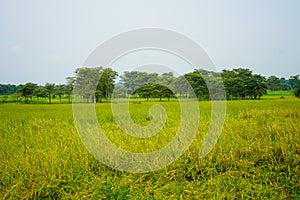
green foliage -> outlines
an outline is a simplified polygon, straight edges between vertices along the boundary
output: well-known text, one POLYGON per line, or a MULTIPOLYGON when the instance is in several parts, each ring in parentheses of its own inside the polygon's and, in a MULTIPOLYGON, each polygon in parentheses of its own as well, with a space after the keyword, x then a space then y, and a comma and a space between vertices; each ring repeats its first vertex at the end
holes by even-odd
POLYGON ((199 100, 200 100, 204 98, 207 99, 209 99, 209 94, 207 86, 204 79, 199 71, 195 70, 194 72, 188 73, 184 75, 185 79, 187 80, 190 85, 188 88, 188 90, 189 96, 193 96, 193 94, 189 93, 192 89, 199 100))
POLYGON ((164 85, 156 83, 148 83, 146 84, 141 86, 136 89, 133 94, 137 94, 141 97, 143 98, 147 98, 147 101, 149 101, 149 98, 159 98, 159 99, 161 102, 163 97, 169 98, 167 99, 170 100, 170 97, 174 97, 174 95, 171 89, 164 85))
POLYGON ((277 91, 281 90, 281 83, 279 78, 273 75, 274 76, 270 76, 267 80, 267 85, 269 90, 270 89, 272 91, 277 91))
POLYGON ((115 80, 118 74, 117 73, 117 72, 109 68, 104 68, 102 72, 101 73, 96 90, 96 101, 99 102, 101 101, 101 98, 106 98, 108 101, 110 98, 115 86, 114 87, 115 80))
POLYGON ((170 71, 162 74, 136 71, 126 71, 119 76, 121 82, 115 83, 118 76, 117 72, 109 68, 99 67, 90 68, 86 67, 76 69, 74 77, 67 77, 67 83, 56 86, 53 84, 48 83, 44 86, 38 86, 34 83, 29 83, 17 86, 8 84, 0 84, 0 94, 12 94, 13 99, 18 102, 21 93, 25 99, 25 103, 33 102, 33 95, 37 98, 36 102, 42 102, 41 99, 48 95, 48 102, 51 103, 52 99, 57 95, 61 104, 63 102, 63 98, 67 98, 69 103, 71 103, 71 97, 75 86, 77 95, 81 100, 81 102, 93 102, 91 103, 102 102, 104 98, 108 103, 114 94, 116 98, 140 97, 149 99, 149 97, 162 99, 164 97, 169 99, 174 96, 180 98, 190 98, 195 95, 199 100, 220 99, 226 98, 222 91, 225 89, 227 98, 231 100, 236 99, 258 99, 267 94, 267 89, 272 93, 280 91, 294 91, 295 96, 300 96, 299 81, 299 75, 292 76, 288 79, 271 76, 267 79, 261 75, 252 73, 252 71, 246 68, 237 68, 230 70, 224 70, 220 73, 201 69, 197 69, 192 72, 176 77, 170 71), (160 88, 156 85, 156 90, 147 92, 147 88, 142 88, 146 83, 148 88, 153 84, 158 84, 164 86, 160 88), (138 92, 135 90, 142 87, 138 92), (34 84, 34 87, 29 85, 34 84))
POLYGON ((50 103, 51 103, 52 95, 54 92, 55 88, 55 84, 53 83, 46 83, 44 87, 45 90, 48 96, 49 102, 50 103))
POLYGON ((156 73, 151 73, 135 71, 125 71, 120 77, 120 81, 124 86, 127 90, 127 94, 133 94, 136 89, 141 86, 148 83, 155 83, 158 79, 158 74, 156 73))
POLYGON ((29 82, 27 83, 23 86, 21 88, 21 92, 24 98, 25 98, 25 102, 28 103, 28 98, 30 98, 30 103, 32 103, 32 98, 34 94, 36 89, 37 89, 37 84, 29 82))
POLYGON ((1 95, 0 98, 0 104, 4 104, 6 100, 6 99, 9 97, 5 95, 1 95))
POLYGON ((0 84, 0 95, 9 95, 19 92, 19 88, 15 85, 7 84, 0 84))
POLYGON ((102 98, 106 98, 108 100, 111 96, 111 94, 114 88, 115 79, 117 76, 117 72, 116 72, 109 68, 98 67, 90 68, 85 67, 83 68, 78 68, 75 72, 74 82, 74 86, 76 90, 76 95, 80 96, 85 99, 85 102, 100 102, 102 98))
POLYGON ((235 98, 240 99, 246 99, 247 97, 253 99, 258 99, 267 92, 266 81, 264 77, 258 74, 253 74, 251 73, 253 72, 248 69, 240 68, 236 69, 231 70, 233 71, 227 70, 223 70, 222 75, 227 96, 227 98, 231 99, 235 98))
POLYGON ((300 99, 300 75, 295 75, 297 76, 292 76, 291 79, 293 79, 295 84, 294 92, 295 96, 295 97, 299 97, 300 99))

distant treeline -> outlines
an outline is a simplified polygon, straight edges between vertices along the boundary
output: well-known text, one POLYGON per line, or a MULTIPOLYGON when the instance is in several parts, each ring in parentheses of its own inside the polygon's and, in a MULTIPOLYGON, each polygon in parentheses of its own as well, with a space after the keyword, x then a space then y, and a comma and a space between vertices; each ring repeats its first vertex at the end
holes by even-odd
POLYGON ((115 71, 109 68, 98 67, 90 68, 85 67, 76 69, 74 77, 68 77, 66 84, 61 84, 47 83, 43 86, 30 82, 23 84, 25 85, 0 84, 0 95, 4 96, 11 95, 17 102, 20 97, 23 102, 30 103, 35 96, 37 102, 41 98, 47 98, 50 104, 53 97, 58 97, 61 103, 61 98, 68 98, 71 103, 71 94, 74 89, 83 102, 102 102, 103 99, 108 100, 114 95, 114 97, 125 97, 148 98, 169 98, 188 98, 195 95, 200 100, 204 100, 219 97, 214 97, 215 94, 219 94, 222 88, 222 80, 224 85, 227 99, 258 99, 263 95, 267 93, 267 90, 274 91, 284 90, 285 91, 294 91, 295 96, 300 97, 300 75, 292 76, 288 79, 271 76, 267 78, 259 74, 253 74, 251 70, 244 68, 238 68, 230 70, 224 70, 221 72, 216 72, 198 69, 180 76, 175 77, 172 72, 162 73, 164 74, 142 72, 138 71, 126 71, 120 75, 115 71), (119 82, 115 83, 118 76, 119 82), (210 85, 210 90, 206 86, 210 85))

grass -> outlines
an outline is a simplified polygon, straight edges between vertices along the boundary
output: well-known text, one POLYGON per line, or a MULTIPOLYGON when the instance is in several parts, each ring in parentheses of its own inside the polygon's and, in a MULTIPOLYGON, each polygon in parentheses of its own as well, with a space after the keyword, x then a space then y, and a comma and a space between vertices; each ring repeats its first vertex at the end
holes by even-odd
POLYGON ((295 98, 293 97, 295 96, 293 91, 267 91, 267 94, 263 95, 262 98, 263 99, 275 99, 282 98, 280 99, 289 98, 287 99, 291 98, 295 98))
MULTIPOLYGON (((226 121, 219 141, 207 157, 201 159, 197 156, 210 120, 210 102, 200 102, 201 118, 198 134, 188 151, 172 164, 158 171, 141 174, 133 174, 114 170, 100 163, 89 154, 79 138, 74 125, 71 104, 54 105, 40 104, 32 105, 10 104, 0 105, 0 146, 1 150, 0 157, 1 162, 0 181, 0 198, 5 199, 150 199, 244 199, 297 199, 300 195, 300 99, 292 98, 266 100, 228 101, 226 121)), ((166 108, 169 117, 163 130, 152 138, 147 140, 137 139, 124 135, 113 121, 109 104, 100 104, 96 106, 99 122, 109 138, 122 148, 138 152, 158 149, 167 144, 175 133, 180 121, 176 102, 163 102, 160 104, 166 108)), ((133 119, 138 124, 145 125, 149 123, 148 109, 156 102, 144 102, 140 104, 129 104, 133 119)))

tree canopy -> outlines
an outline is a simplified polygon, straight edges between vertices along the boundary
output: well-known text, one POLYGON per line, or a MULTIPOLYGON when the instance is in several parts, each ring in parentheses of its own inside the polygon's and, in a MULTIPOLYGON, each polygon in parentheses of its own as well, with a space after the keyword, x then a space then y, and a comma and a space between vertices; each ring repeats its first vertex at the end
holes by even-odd
POLYGON ((216 72, 200 69, 175 77, 172 72, 168 72, 160 74, 137 71, 125 71, 120 75, 115 71, 110 68, 100 67, 82 67, 75 70, 74 77, 66 77, 66 84, 61 84, 47 83, 43 86, 40 86, 35 83, 29 82, 22 85, 0 84, 0 96, 11 95, 18 101, 18 98, 24 97, 25 103, 32 103, 32 98, 36 97, 38 102, 41 97, 47 97, 50 104, 52 99, 57 95, 61 104, 63 97, 67 98, 71 102, 72 93, 76 87, 76 95, 80 97, 81 102, 92 102, 90 103, 100 102, 104 99, 109 102, 113 94, 117 97, 139 97, 148 99, 151 98, 168 98, 169 100, 173 97, 180 98, 192 98, 194 96, 200 100, 216 99, 219 93, 221 93, 223 86, 225 89, 227 99, 260 99, 262 95, 266 94, 268 90, 272 92, 280 90, 294 91, 295 97, 300 97, 300 75, 291 76, 289 79, 279 78, 274 75, 267 78, 259 74, 255 74, 250 70, 246 68, 235 68, 231 70, 224 70, 221 72, 216 72), (119 83, 115 82, 119 76, 119 83))

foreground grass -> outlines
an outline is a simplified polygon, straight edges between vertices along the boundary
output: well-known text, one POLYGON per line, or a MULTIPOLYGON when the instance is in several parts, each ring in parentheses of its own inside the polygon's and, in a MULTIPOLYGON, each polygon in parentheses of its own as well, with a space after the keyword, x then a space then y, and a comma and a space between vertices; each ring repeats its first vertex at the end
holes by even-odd
MULTIPOLYGON (((198 136, 186 153, 168 167, 155 172, 140 174, 132 174, 113 170, 101 164, 90 155, 81 142, 74 126, 71 105, 0 105, 0 130, 1 135, 0 146, 1 150, 0 157, 1 162, 0 181, 0 196, 4 199, 103 199, 124 199, 129 198, 156 199, 227 198, 231 199, 236 198, 272 199, 281 198, 291 199, 300 197, 300 100, 288 99, 253 101, 228 101, 227 106, 227 117, 221 137, 213 150, 207 157, 199 159, 198 152, 210 120, 210 102, 200 102, 201 116, 201 123, 198 136)), ((143 141, 129 139, 122 135, 113 121, 108 104, 97 105, 97 112, 101 125, 111 140, 123 148, 135 149, 133 151, 151 151, 153 147, 159 148, 169 142, 168 132, 172 137, 180 121, 176 116, 177 110, 172 110, 176 103, 163 102, 169 116, 165 130, 150 140, 148 145, 143 141), (160 136, 164 138, 159 140, 155 138, 160 136)), ((131 109, 135 123, 147 125, 148 109, 154 102, 141 104, 132 104, 131 109)))

